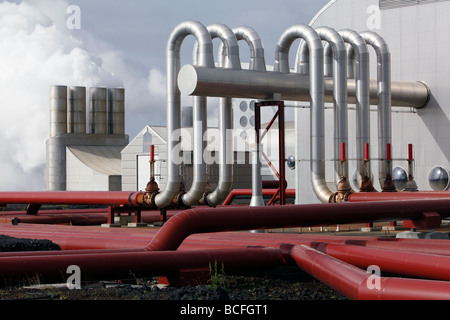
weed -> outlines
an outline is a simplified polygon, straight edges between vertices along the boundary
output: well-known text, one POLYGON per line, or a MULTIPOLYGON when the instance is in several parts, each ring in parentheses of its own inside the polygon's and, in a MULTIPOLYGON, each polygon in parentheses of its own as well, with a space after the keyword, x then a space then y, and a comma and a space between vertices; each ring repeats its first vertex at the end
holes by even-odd
POLYGON ((219 289, 227 290, 225 275, 224 265, 223 262, 220 269, 220 271, 216 260, 213 266, 211 262, 209 264, 210 275, 210 279, 208 280, 209 286, 209 288, 214 289, 221 288, 219 289))

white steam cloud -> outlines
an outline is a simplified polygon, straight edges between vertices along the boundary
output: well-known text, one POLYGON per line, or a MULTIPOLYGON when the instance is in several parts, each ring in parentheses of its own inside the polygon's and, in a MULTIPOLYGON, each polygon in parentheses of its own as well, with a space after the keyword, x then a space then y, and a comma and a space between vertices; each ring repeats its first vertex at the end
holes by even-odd
POLYGON ((165 100, 165 82, 163 74, 157 70, 143 70, 127 61, 120 51, 93 37, 86 32, 73 32, 66 27, 67 9, 69 4, 62 0, 31 0, 18 3, 0 2, 0 170, 0 190, 12 191, 21 190, 43 190, 45 186, 46 141, 49 136, 49 86, 58 84, 62 85, 124 87, 126 91, 127 133, 131 130, 130 139, 146 124, 160 124, 165 122, 164 104, 165 100), (154 118, 145 118, 149 114, 154 118))

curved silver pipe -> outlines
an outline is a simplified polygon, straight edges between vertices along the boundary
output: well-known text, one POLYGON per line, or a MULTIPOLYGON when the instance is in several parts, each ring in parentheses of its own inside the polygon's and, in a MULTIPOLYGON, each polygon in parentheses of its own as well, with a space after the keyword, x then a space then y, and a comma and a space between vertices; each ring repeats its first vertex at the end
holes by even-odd
POLYGON ((179 131, 181 124, 181 105, 180 107, 181 95, 178 86, 177 79, 180 68, 180 50, 184 39, 189 35, 195 35, 199 48, 199 53, 197 59, 198 65, 214 69, 213 46, 212 41, 208 31, 203 25, 198 22, 193 20, 189 20, 181 23, 175 28, 169 38, 167 46, 167 56, 166 60, 167 68, 167 134, 167 183, 165 189, 154 197, 154 204, 159 208, 164 208, 171 204, 179 191, 181 180, 177 158, 179 158, 178 149, 178 145, 180 140, 179 131))
MULTIPOLYGON (((333 61, 334 61, 332 48, 329 42, 325 42, 324 45, 324 75, 327 77, 333 77, 333 70, 334 66, 333 61)), ((323 37, 319 34, 319 37, 320 35, 323 41, 323 37)), ((320 29, 321 28, 317 29, 316 30, 316 31, 320 29)), ((322 27, 325 28, 327 27, 322 27)))
MULTIPOLYGON (((266 64, 265 60, 264 47, 261 39, 255 30, 247 26, 242 26, 232 29, 238 41, 243 40, 248 44, 250 51, 250 61, 249 70, 261 72, 266 72, 266 64)), ((263 206, 265 205, 262 193, 262 184, 260 152, 260 145, 256 144, 251 148, 252 156, 252 195, 250 203, 250 206, 263 206)))
POLYGON ((326 203, 332 201, 333 194, 329 189, 325 180, 325 171, 324 124, 324 54, 322 40, 314 29, 309 26, 303 25, 296 25, 285 31, 278 42, 275 58, 275 71, 285 73, 289 73, 289 50, 294 40, 301 38, 307 42, 310 55, 310 89, 311 107, 310 111, 311 121, 311 179, 313 188, 316 195, 320 201, 326 203))
MULTIPOLYGON (((224 201, 231 191, 233 182, 233 167, 234 155, 231 132, 232 126, 232 98, 219 98, 219 132, 220 136, 219 147, 219 179, 217 187, 213 192, 205 195, 204 200, 205 204, 213 207, 224 201)), ((213 39, 217 37, 221 39, 221 45, 219 49, 219 67, 230 69, 241 70, 241 65, 239 57, 239 46, 234 32, 225 25, 215 24, 207 27, 210 34, 213 39)))
POLYGON ((391 102, 391 56, 389 47, 382 37, 376 33, 371 31, 361 32, 360 34, 368 45, 372 46, 375 50, 377 55, 377 70, 378 92, 378 156, 381 162, 379 168, 379 179, 382 188, 385 184, 386 179, 391 179, 392 173, 392 162, 387 160, 387 145, 392 143, 392 138, 391 102))
POLYGON ((300 43, 299 48, 296 59, 296 67, 295 71, 300 74, 309 75, 309 51, 308 46, 304 40, 301 40, 300 43))
POLYGON ((347 78, 350 79, 355 79, 355 68, 356 70, 355 61, 355 53, 351 44, 347 43, 346 42, 347 60, 347 78))
POLYGON ((364 39, 357 32, 348 29, 339 31, 339 33, 343 40, 351 45, 355 55, 356 67, 356 73, 355 77, 356 87, 356 139, 357 143, 356 150, 358 162, 357 167, 358 174, 359 174, 363 185, 358 186, 361 191, 366 191, 373 190, 370 179, 371 175, 370 162, 364 160, 364 153, 365 143, 370 144, 370 85, 369 62, 369 53, 364 39))
POLYGON ((324 57, 333 56, 333 61, 331 73, 333 77, 334 124, 334 150, 336 181, 336 186, 342 177, 349 177, 348 161, 341 163, 340 158, 341 144, 343 143, 348 147, 348 121, 347 88, 347 53, 345 44, 342 38, 336 30, 328 27, 321 27, 316 29, 316 31, 322 40, 326 41, 326 45, 324 48, 324 57))
POLYGON ((238 41, 243 40, 248 44, 250 51, 250 61, 249 70, 259 71, 263 72, 266 71, 266 64, 265 60, 264 47, 262 41, 260 37, 255 30, 250 27, 246 26, 241 26, 232 29, 238 41))

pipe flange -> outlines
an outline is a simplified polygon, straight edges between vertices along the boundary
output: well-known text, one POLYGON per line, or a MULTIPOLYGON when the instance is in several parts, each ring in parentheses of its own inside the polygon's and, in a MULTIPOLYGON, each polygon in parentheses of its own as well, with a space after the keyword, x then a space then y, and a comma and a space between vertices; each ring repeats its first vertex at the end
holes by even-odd
POLYGON ((157 207, 156 202, 156 197, 159 193, 159 191, 156 191, 150 194, 150 204, 155 207, 157 207))
POLYGON ((213 205, 212 205, 208 203, 208 196, 213 192, 209 191, 206 191, 203 195, 202 200, 201 200, 204 205, 215 208, 217 206, 213 205))
POLYGON ((185 205, 183 201, 183 196, 187 193, 184 191, 180 191, 182 192, 179 192, 174 200, 174 204, 178 206, 180 206, 186 208, 190 208, 190 206, 185 205))

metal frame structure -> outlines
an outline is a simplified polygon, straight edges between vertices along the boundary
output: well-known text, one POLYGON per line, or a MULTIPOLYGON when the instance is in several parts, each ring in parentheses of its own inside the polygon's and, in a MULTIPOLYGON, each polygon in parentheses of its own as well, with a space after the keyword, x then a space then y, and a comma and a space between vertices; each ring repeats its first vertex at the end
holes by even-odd
POLYGON ((255 103, 255 122, 256 142, 257 154, 262 155, 276 175, 279 180, 278 192, 273 197, 270 202, 271 205, 277 195, 279 195, 280 205, 286 205, 285 166, 285 112, 284 110, 285 106, 284 101, 263 101, 255 103), (279 144, 278 148, 279 164, 279 171, 278 173, 260 148, 262 140, 277 118, 278 118, 278 130, 279 144), (270 107, 272 106, 277 106, 277 110, 271 121, 270 121, 265 130, 261 134, 261 108, 266 107, 270 107))

